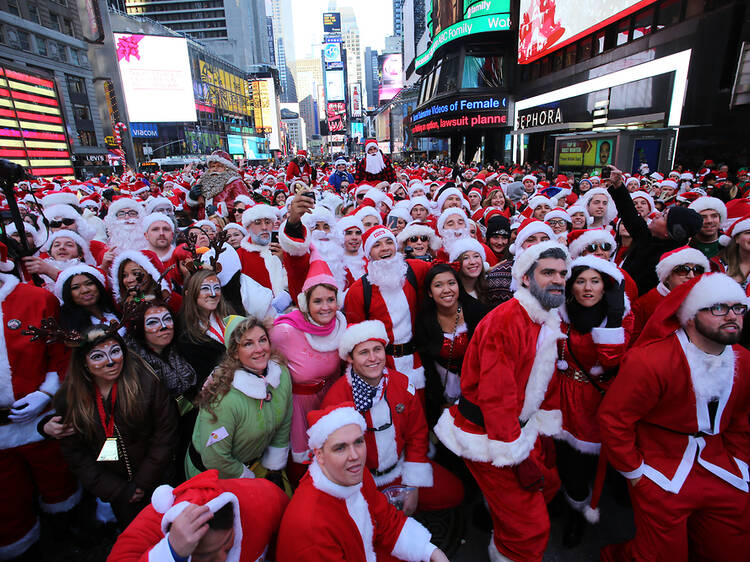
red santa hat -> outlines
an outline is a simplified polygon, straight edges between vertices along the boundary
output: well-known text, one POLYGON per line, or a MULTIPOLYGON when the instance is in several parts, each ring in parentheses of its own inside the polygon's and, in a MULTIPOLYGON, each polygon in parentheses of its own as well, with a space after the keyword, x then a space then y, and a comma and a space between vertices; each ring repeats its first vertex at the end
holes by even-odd
MULTIPOLYGON (((226 556, 227 562, 237 562, 241 560, 254 560, 263 558, 268 546, 269 539, 275 535, 288 500, 275 485, 261 479, 220 479, 217 470, 213 469, 203 472, 188 480, 175 488, 164 484, 155 489, 151 498, 151 506, 146 508, 146 516, 150 508, 163 515, 161 519, 161 532, 166 536, 172 523, 183 510, 190 505, 207 506, 211 513, 215 513, 228 504, 233 505, 234 523, 233 521, 234 537, 232 546, 226 556), (243 533, 243 521, 252 523, 246 525, 243 533)), ((170 547, 165 539, 150 550, 149 558, 164 559, 171 559, 170 547)), ((132 524, 137 529, 142 527, 140 515, 132 524)), ((146 517, 144 523, 152 518, 146 517)), ((148 534, 145 527, 143 533, 148 534)), ((218 438, 212 434, 211 438, 218 438)))
POLYGON ((648 192, 638 190, 631 193, 631 198, 634 202, 635 199, 642 198, 648 202, 650 206, 650 212, 655 209, 655 203, 653 198, 648 192))
POLYGON ((174 233, 174 224, 171 219, 171 218, 164 214, 159 212, 155 213, 151 213, 143 218, 141 223, 144 234, 155 222, 165 222, 170 228, 174 233))
POLYGON ((526 249, 518 256, 514 260, 511 272, 513 279, 518 287, 522 286, 522 281, 523 277, 529 270, 543 252, 556 248, 562 250, 565 256, 566 265, 570 265, 570 258, 567 249, 562 245, 551 239, 534 245, 526 249))
POLYGON ((568 248, 571 255, 574 259, 580 256, 585 248, 591 244, 598 243, 602 244, 609 243, 611 247, 610 255, 614 254, 616 247, 616 243, 614 238, 608 230, 599 228, 600 229, 574 230, 568 234, 568 248))
POLYGON ((0 242, 0 272, 5 273, 9 273, 14 269, 15 265, 8 257, 8 249, 6 245, 2 242, 0 242))
POLYGON ((528 200, 528 208, 532 210, 536 209, 537 206, 545 204, 551 207, 553 206, 553 202, 548 198, 542 195, 537 195, 528 200))
POLYGON ((438 232, 442 235, 444 230, 444 226, 448 219, 452 216, 458 216, 463 218, 465 222, 468 218, 466 213, 462 207, 450 207, 442 212, 439 217, 437 221, 437 225, 438 232))
POLYGON ((60 190, 48 192, 41 200, 42 207, 46 208, 55 205, 59 205, 63 204, 75 206, 79 205, 78 195, 69 189, 65 188, 60 190))
POLYGON ((336 232, 343 238, 347 230, 354 228, 359 229, 361 233, 365 231, 361 221, 357 216, 353 215, 348 215, 343 217, 336 223, 335 228, 336 232))
POLYGON ((160 206, 168 206, 174 209, 174 205, 172 201, 168 198, 161 196, 150 198, 145 204, 145 211, 147 215, 153 213, 156 208, 160 206))
POLYGON ((701 196, 694 200, 689 206, 689 208, 694 210, 699 213, 706 210, 712 210, 718 213, 721 219, 721 224, 725 223, 727 219, 727 208, 723 201, 715 197, 705 196, 701 196))
MULTIPOLYGON (((624 275, 617 265, 610 261, 598 257, 592 254, 578 257, 574 259, 570 264, 570 268, 571 270, 576 267, 584 267, 595 270, 608 276, 618 283, 622 283, 624 280, 624 275)), ((626 296, 627 307, 629 310, 629 303, 626 296)))
POLYGON ((354 216, 360 220, 363 223, 364 217, 371 216, 377 218, 378 224, 382 224, 382 217, 379 211, 372 206, 368 205, 364 205, 355 212, 354 216))
POLYGON ((486 253, 484 248, 481 243, 473 238, 468 237, 456 240, 455 242, 451 244, 449 258, 451 262, 456 262, 463 253, 471 251, 477 252, 481 256, 484 263, 484 269, 489 270, 489 265, 486 261, 486 253))
POLYGON ((438 212, 442 211, 444 204, 448 197, 453 195, 458 196, 461 200, 463 205, 468 208, 468 204, 464 199, 462 191, 455 187, 450 187, 443 190, 438 197, 437 202, 437 208, 438 212))
POLYGON ((572 224, 572 220, 570 216, 566 210, 560 207, 556 207, 549 211, 544 217, 544 221, 546 222, 553 219, 564 219, 567 223, 572 224))
POLYGON ((580 205, 584 207, 588 217, 588 204, 595 195, 602 195, 606 196, 608 201, 607 208, 605 215, 603 218, 605 225, 610 223, 617 217, 617 210, 614 201, 606 188, 600 187, 589 189, 581 198, 580 205))
POLYGON ((719 242, 723 245, 728 245, 730 241, 738 235, 749 230, 750 230, 750 212, 744 216, 738 219, 733 221, 727 229, 725 235, 720 236, 719 242))
POLYGON ((310 449, 318 449, 322 448, 328 438, 332 433, 345 426, 353 424, 359 426, 364 433, 367 427, 365 420, 361 414, 356 410, 353 402, 343 402, 337 405, 333 405, 321 410, 313 410, 307 413, 307 417, 309 428, 307 431, 308 439, 308 445, 310 449))
POLYGON ((143 216, 144 209, 143 205, 134 199, 124 196, 116 196, 109 208, 107 213, 107 217, 116 218, 117 213, 123 210, 130 209, 137 210, 139 217, 143 216))
POLYGON ((527 181, 531 181, 536 185, 538 180, 536 176, 529 174, 530 175, 525 175, 522 180, 523 182, 527 181))
POLYGON ((226 152, 222 150, 215 150, 211 155, 207 157, 206 162, 208 164, 214 162, 221 164, 227 168, 236 172, 239 172, 238 168, 234 162, 233 158, 226 152))
POLYGON ((714 305, 723 303, 732 304, 736 303, 747 304, 748 298, 739 283, 723 273, 703 274, 691 289, 678 309, 677 316, 683 326, 697 314, 701 309, 708 308, 714 305))
POLYGON ((277 209, 267 204, 257 204, 245 210, 242 215, 242 225, 246 228, 248 228, 250 224, 256 220, 263 219, 268 219, 274 221, 278 219, 277 209))
POLYGON ((546 234, 550 240, 554 240, 556 236, 550 227, 542 221, 535 219, 528 218, 520 224, 516 238, 509 251, 516 256, 520 255, 523 243, 532 235, 541 233, 546 234))
POLYGON ((424 236, 428 237, 430 247, 433 251, 437 251, 442 246, 442 242, 433 229, 427 223, 416 221, 412 221, 398 234, 397 239, 399 247, 405 246, 409 239, 414 236, 424 236))
POLYGON ((369 259, 371 250, 375 243, 382 239, 389 238, 396 244, 396 238, 392 231, 381 225, 375 225, 365 232, 362 237, 364 254, 367 259, 369 259))
MULTIPOLYGON (((138 251, 132 250, 120 252, 114 259, 110 268, 110 285, 116 302, 120 302, 121 298, 119 276, 121 266, 127 261, 131 261, 135 263, 140 267, 157 283, 161 275, 160 267, 162 267, 161 262, 154 252, 147 250, 138 251)), ((168 290, 168 285, 166 280, 162 279, 160 288, 163 290, 168 290)))
POLYGON ((367 139, 365 143, 365 154, 371 146, 375 146, 374 147, 379 149, 379 147, 376 139, 367 139))
POLYGON ((63 301, 63 292, 66 282, 74 276, 76 275, 87 274, 92 276, 100 282, 103 287, 106 287, 106 281, 103 273, 98 269, 92 266, 85 264, 78 264, 62 270, 55 282, 54 293, 62 305, 63 301))
POLYGON ((338 291, 340 288, 332 274, 330 268, 325 260, 320 255, 318 251, 312 246, 310 252, 308 272, 301 291, 297 297, 297 301, 299 308, 302 312, 307 312, 308 306, 306 293, 313 288, 319 285, 326 285, 332 287, 338 291))
POLYGON ((64 229, 51 233, 42 249, 44 252, 49 253, 53 243, 59 238, 68 238, 74 241, 81 249, 83 262, 89 265, 96 265, 96 261, 90 251, 90 243, 87 241, 77 233, 68 229, 64 229))
POLYGON ((678 186, 676 182, 672 180, 662 180, 659 185, 663 188, 665 187, 677 190, 678 186))
POLYGON ((663 254, 660 259, 656 267, 656 273, 661 283, 665 282, 675 267, 690 263, 702 266, 705 272, 710 271, 710 265, 708 260, 702 252, 696 249, 686 246, 684 246, 663 254))
POLYGON ((341 338, 339 345, 339 355, 342 360, 348 360, 355 347, 361 343, 372 340, 380 342, 385 346, 390 342, 384 325, 380 320, 369 320, 348 326, 341 338))

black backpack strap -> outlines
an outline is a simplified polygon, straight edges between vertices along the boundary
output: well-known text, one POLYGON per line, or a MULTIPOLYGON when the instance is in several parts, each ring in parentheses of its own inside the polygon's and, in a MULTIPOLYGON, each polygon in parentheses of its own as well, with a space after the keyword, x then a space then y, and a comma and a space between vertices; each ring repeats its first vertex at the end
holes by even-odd
POLYGON ((416 275, 411 266, 407 264, 407 270, 406 277, 408 281, 412 286, 416 293, 419 294, 419 290, 416 275))
POLYGON ((371 302, 372 298, 372 286, 366 274, 361 278, 363 289, 364 311, 364 316, 369 319, 371 302))

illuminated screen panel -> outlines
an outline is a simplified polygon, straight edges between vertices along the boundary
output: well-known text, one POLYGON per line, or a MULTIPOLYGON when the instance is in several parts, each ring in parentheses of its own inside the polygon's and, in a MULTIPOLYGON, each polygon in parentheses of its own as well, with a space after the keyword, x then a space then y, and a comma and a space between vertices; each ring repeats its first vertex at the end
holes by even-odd
POLYGON ((566 0, 520 0, 520 15, 518 57, 519 64, 529 63, 551 52, 567 45, 621 18, 655 2, 655 0, 578 0, 574 2, 566 0))
POLYGON ((73 178, 74 171, 60 106, 60 101, 53 81, 44 77, 0 66, 0 158, 4 158, 25 167, 34 175, 40 177, 63 176, 67 178, 73 178))
POLYGON ((381 78, 379 86, 379 102, 382 103, 392 99, 403 87, 402 62, 402 54, 389 54, 380 56, 380 70, 381 78))
POLYGON ((193 122, 197 120, 187 43, 185 38, 114 33, 114 37, 119 70, 122 80, 129 120, 137 122, 193 122))

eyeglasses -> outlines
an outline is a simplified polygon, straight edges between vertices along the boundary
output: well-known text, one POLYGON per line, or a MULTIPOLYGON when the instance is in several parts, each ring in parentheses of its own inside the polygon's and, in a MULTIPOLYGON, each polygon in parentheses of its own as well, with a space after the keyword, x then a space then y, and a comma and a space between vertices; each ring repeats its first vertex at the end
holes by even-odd
POLYGON ((168 215, 170 215, 174 212, 172 207, 164 207, 162 208, 156 208, 152 211, 155 213, 160 213, 168 215))
POLYGON ((115 218, 136 218, 139 216, 139 212, 137 210, 131 209, 125 209, 117 212, 115 216, 117 217, 115 218))
POLYGON ((715 304, 710 307, 705 308, 700 310, 705 310, 710 311, 713 316, 719 316, 719 317, 728 315, 730 310, 737 316, 742 316, 748 311, 748 306, 743 304, 739 304, 730 305, 722 303, 718 303, 720 304, 715 304))
POLYGON ((564 226, 567 222, 563 219, 553 219, 546 221, 546 223, 551 226, 564 226))
POLYGON ((672 272, 680 276, 687 276, 691 271, 697 276, 702 274, 705 272, 705 268, 700 265, 695 265, 691 266, 684 264, 676 266, 672 271, 672 272))
POLYGON ((414 243, 418 241, 425 242, 429 241, 429 237, 425 235, 421 235, 417 236, 412 236, 408 239, 410 243, 414 243))
POLYGON ((612 245, 607 242, 603 243, 593 243, 588 245, 583 249, 588 253, 592 253, 599 249, 606 252, 610 252, 612 249, 612 245))
POLYGON ((71 226, 75 223, 75 219, 69 218, 65 218, 63 219, 50 221, 50 227, 53 228, 59 228, 63 226, 63 225, 67 226, 71 226))

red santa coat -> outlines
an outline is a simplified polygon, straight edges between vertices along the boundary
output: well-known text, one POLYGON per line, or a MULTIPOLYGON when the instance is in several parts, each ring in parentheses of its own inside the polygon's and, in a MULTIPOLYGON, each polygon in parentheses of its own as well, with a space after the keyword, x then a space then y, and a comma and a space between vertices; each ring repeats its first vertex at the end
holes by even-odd
MULTIPOLYGON (((372 472, 376 485, 382 487, 391 483, 400 477, 404 485, 420 487, 431 487, 433 483, 433 472, 427 456, 428 450, 428 429, 421 403, 406 376, 394 370, 387 369, 374 399, 372 408, 363 414, 369 428, 377 428, 388 427, 380 431, 368 430, 365 434, 367 449, 366 468, 372 472)), ((323 401, 321 408, 345 402, 353 402, 350 368, 347 375, 341 378, 330 388, 323 401)))
POLYGON ((226 216, 230 216, 236 199, 240 195, 251 196, 246 183, 238 176, 227 183, 222 191, 211 198, 205 200, 203 205, 200 205, 198 201, 191 199, 189 195, 186 196, 186 202, 191 207, 198 207, 196 217, 200 220, 206 218, 205 211, 205 205, 215 205, 220 212, 226 216))
POLYGON ((648 320, 670 291, 661 281, 658 285, 637 299, 633 308, 634 318, 634 324, 631 344, 636 343, 639 336, 646 324, 648 320))
POLYGON ((557 340, 564 337, 560 329, 560 318, 556 310, 544 310, 526 288, 519 288, 513 298, 494 309, 478 324, 464 357, 461 376, 461 393, 465 399, 479 407, 484 419, 484 427, 466 419, 455 405, 444 411, 435 427, 436 436, 454 453, 472 461, 491 463, 497 467, 516 465, 528 457, 533 449, 539 435, 555 435, 560 431, 562 419, 560 410, 542 407, 547 389, 555 370, 557 351, 557 340))
POLYGON ((304 175, 308 176, 312 182, 312 168, 307 160, 301 170, 298 163, 294 159, 288 163, 286 171, 286 181, 289 182, 296 178, 300 178, 304 175))
MULTIPOLYGON (((583 369, 596 379, 606 371, 617 369, 630 341, 633 323, 633 314, 628 311, 623 320, 623 326, 618 328, 597 327, 588 333, 581 333, 568 324, 567 314, 562 307, 560 311, 563 319, 562 331, 568 338, 559 344, 563 355, 562 360, 558 360, 547 403, 554 404, 554 400, 559 401, 557 405, 562 413, 562 430, 556 437, 567 442, 576 449, 584 453, 599 454, 601 440, 597 412, 603 396, 593 384, 576 380, 569 375, 578 370, 583 369), (575 355, 575 360, 570 352, 571 346, 575 355)), ((596 382, 604 391, 610 386, 613 379, 596 382)))
POLYGON ((603 443, 610 463, 628 479, 644 476, 666 491, 677 494, 696 463, 734 487, 747 492, 749 476, 747 463, 750 459, 750 379, 748 351, 739 346, 727 347, 725 353, 732 354, 733 382, 725 387, 719 399, 715 420, 712 427, 707 402, 696 394, 686 353, 687 337, 681 329, 675 333, 631 349, 623 361, 618 375, 602 403, 599 412, 603 443))
POLYGON ((227 556, 227 562, 254 562, 263 558, 279 527, 284 510, 288 503, 288 499, 278 486, 265 479, 231 479, 219 480, 217 470, 210 470, 192 478, 175 489, 173 504, 166 513, 157 512, 153 504, 142 510, 135 519, 119 536, 108 558, 108 562, 135 562, 173 561, 168 542, 167 524, 171 523, 188 503, 199 505, 208 505, 212 512, 230 502, 234 505, 234 543, 227 556), (196 499, 206 493, 214 498, 207 501, 196 499))
POLYGON ((328 479, 314 460, 296 491, 283 517, 277 543, 276 560, 280 562, 371 562, 396 558, 404 560, 427 560, 434 549, 430 542, 430 534, 423 526, 388 503, 384 495, 378 491, 371 475, 365 469, 362 483, 355 486, 341 486, 328 479))
POLYGON ((240 258, 242 273, 249 276, 258 283, 273 291, 274 295, 277 296, 287 289, 287 276, 281 260, 271 252, 268 246, 262 246, 251 243, 247 239, 242 241, 241 247, 236 250, 240 258))
MULTIPOLYGON (((62 344, 46 344, 43 339, 32 342, 30 337, 21 334, 31 326, 40 326, 42 320, 50 317, 59 318, 59 303, 53 295, 44 289, 20 282, 16 277, 8 274, 0 274, 0 292, 2 336, 0 343, 0 407, 9 407, 17 400, 39 389, 53 396, 61 384, 59 373, 64 373, 66 354, 62 344)), ((43 413, 35 419, 25 423, 13 423, 0 426, 0 449, 7 449, 42 440, 42 436, 36 430, 36 426, 43 413)))
MULTIPOLYGON (((419 260, 405 260, 415 274, 417 290, 405 277, 401 289, 385 290, 373 284, 369 311, 365 310, 363 278, 356 281, 347 292, 344 307, 348 322, 353 324, 372 319, 380 320, 384 325, 390 341, 397 345, 412 342, 413 323, 421 302, 420 289, 423 285, 425 276, 431 267, 430 263, 419 260)), ((393 365, 397 371, 405 374, 417 390, 425 387, 424 371, 419 354, 415 353, 393 358, 393 365)))

